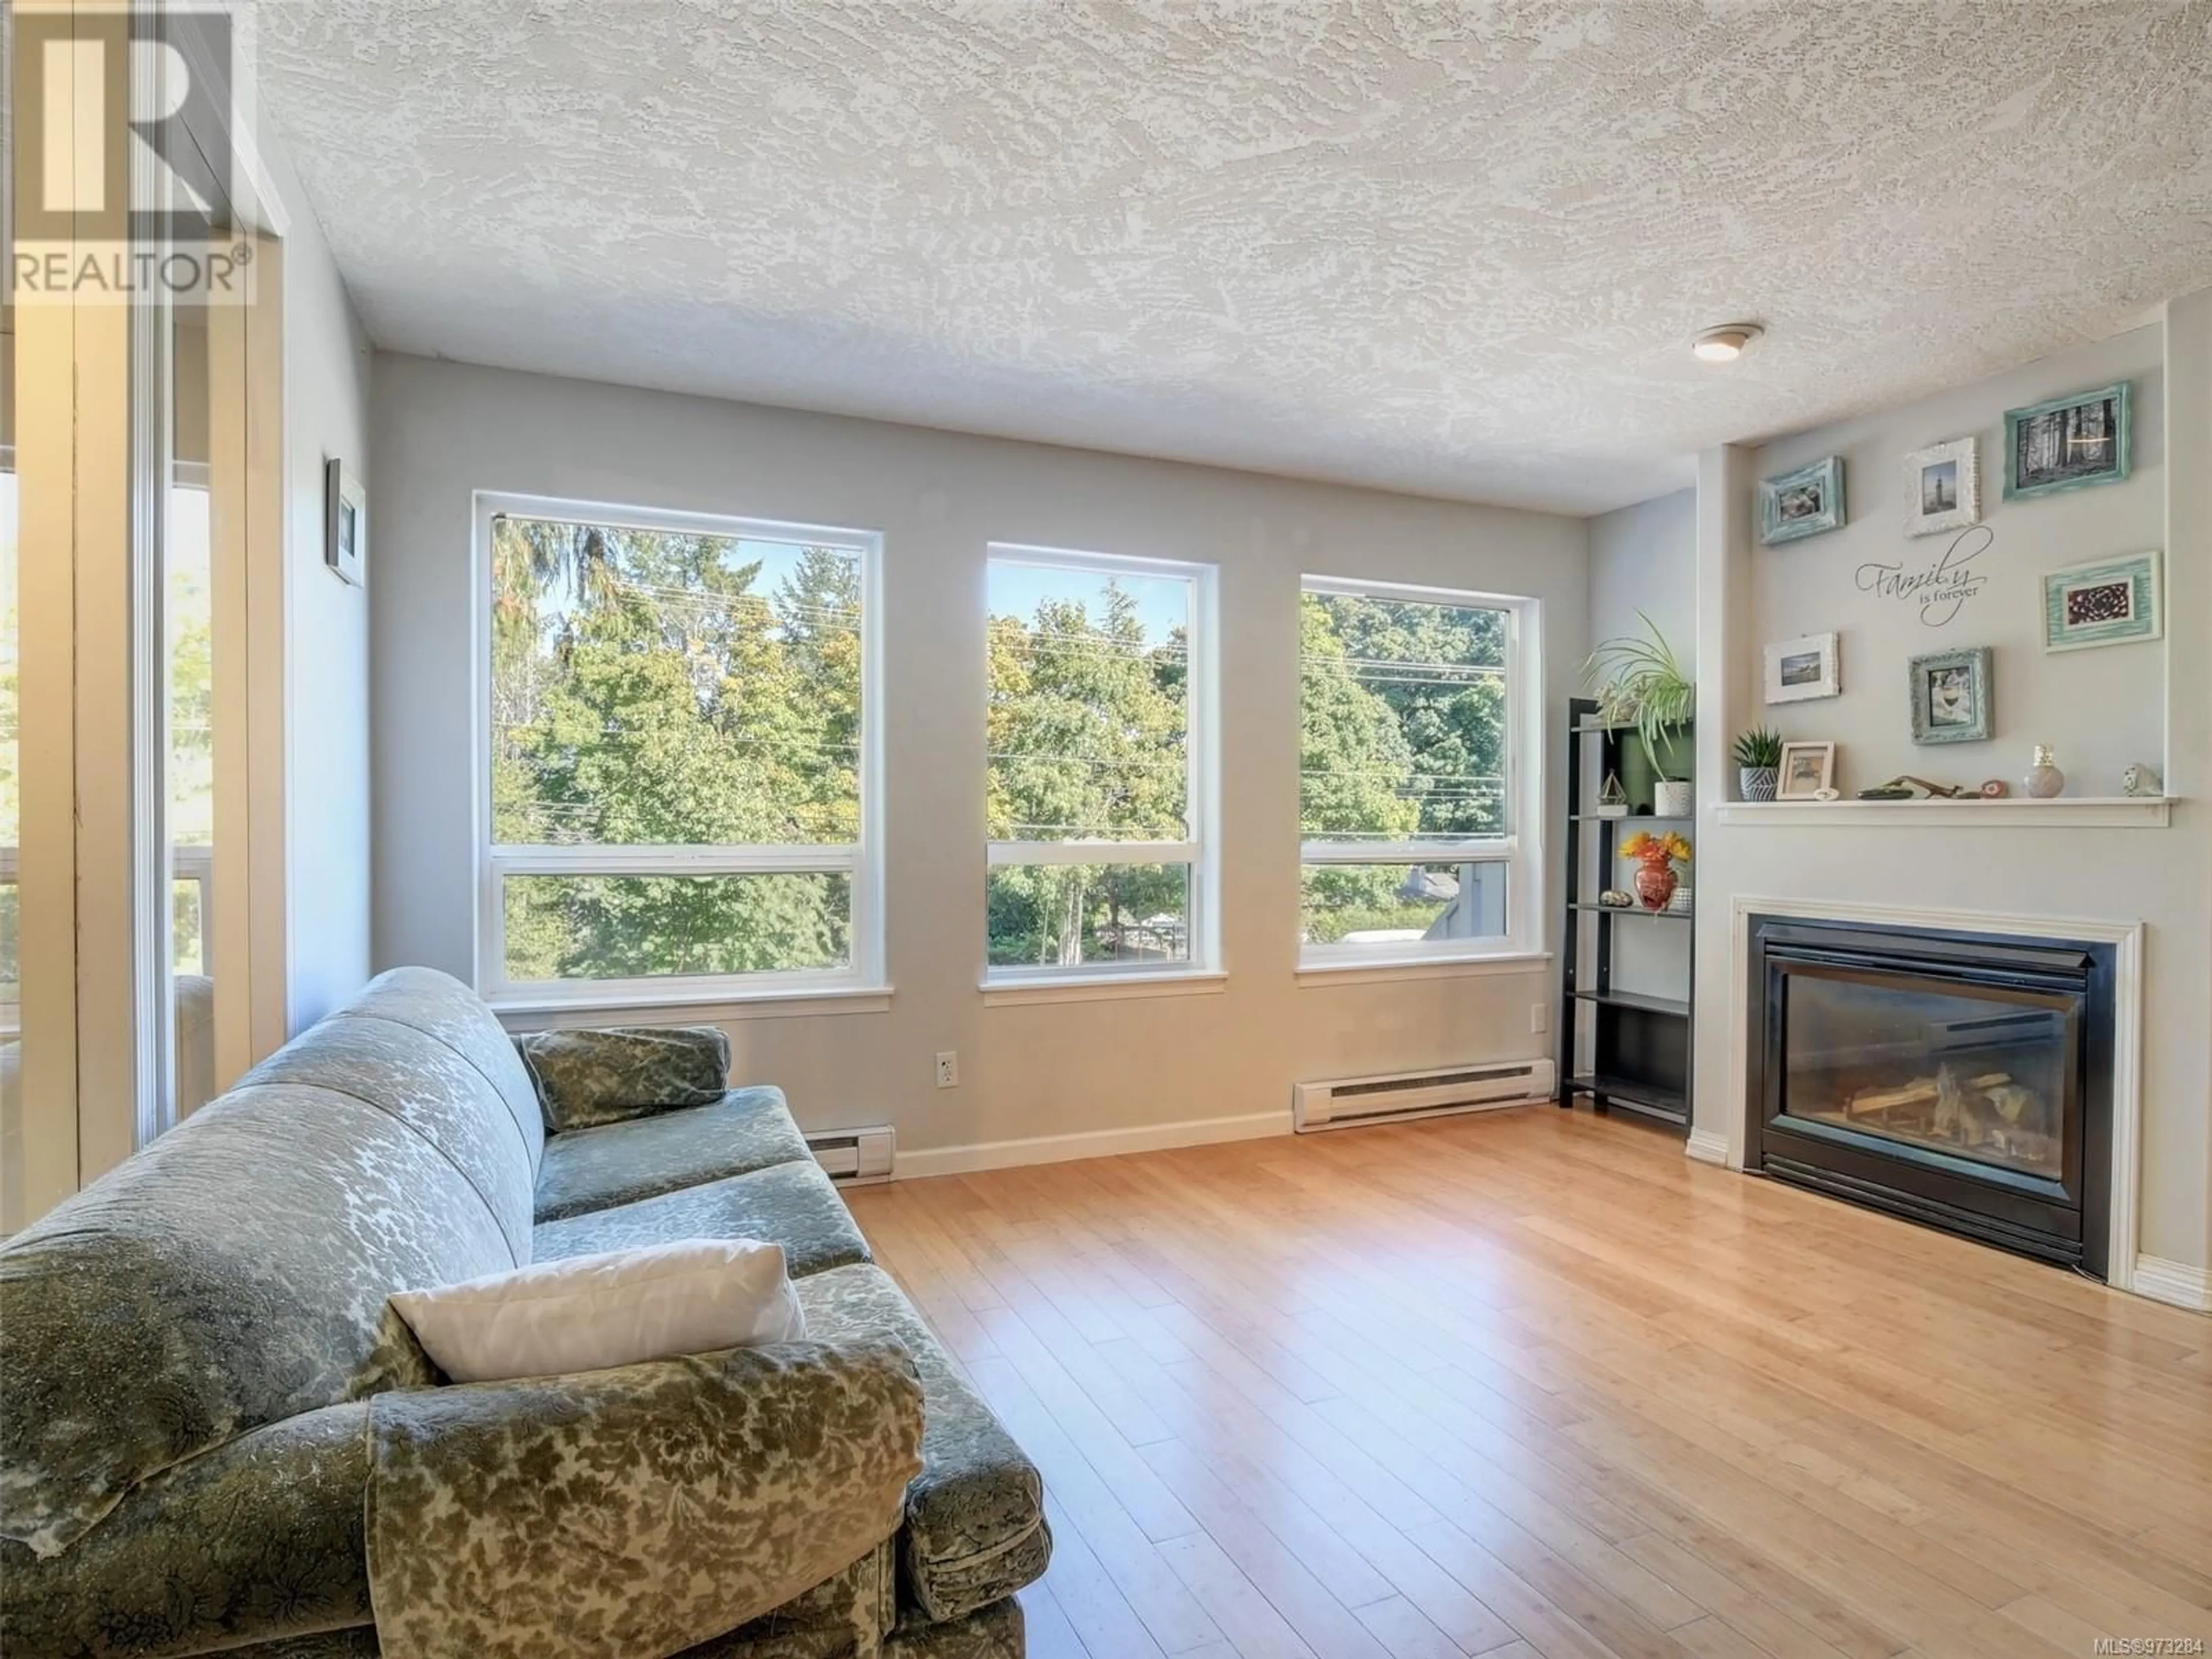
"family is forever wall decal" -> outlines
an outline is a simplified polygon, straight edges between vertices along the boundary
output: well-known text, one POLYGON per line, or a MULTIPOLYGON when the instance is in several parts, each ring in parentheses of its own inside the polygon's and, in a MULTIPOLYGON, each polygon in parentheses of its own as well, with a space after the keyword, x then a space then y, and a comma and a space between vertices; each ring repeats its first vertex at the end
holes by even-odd
POLYGON ((1922 624, 1932 628, 1942 628, 1954 620, 1966 605, 1985 588, 1989 577, 1970 566, 1994 544, 1994 532, 1988 525, 1976 525, 1960 532, 1932 562, 1921 568, 1910 568, 1902 562, 1870 561, 1857 567, 1855 580, 1858 590, 1916 607, 1922 624))

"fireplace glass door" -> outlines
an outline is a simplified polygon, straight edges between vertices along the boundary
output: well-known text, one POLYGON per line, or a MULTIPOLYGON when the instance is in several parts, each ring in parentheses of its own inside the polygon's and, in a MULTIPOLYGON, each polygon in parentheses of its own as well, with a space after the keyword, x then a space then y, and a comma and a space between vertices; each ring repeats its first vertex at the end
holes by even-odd
POLYGON ((2113 945, 1757 915, 1750 922, 1753 1038, 1747 1059, 1750 1120, 1746 1164, 1770 1176, 2101 1277, 2106 1270, 2115 1038, 2113 945))
POLYGON ((2071 1069, 2071 999, 2045 994, 1884 976, 1881 980, 1815 969, 1792 974, 1783 1052, 1784 1115, 2051 1180, 2063 1181, 2066 1172, 2066 1083, 2071 1069))

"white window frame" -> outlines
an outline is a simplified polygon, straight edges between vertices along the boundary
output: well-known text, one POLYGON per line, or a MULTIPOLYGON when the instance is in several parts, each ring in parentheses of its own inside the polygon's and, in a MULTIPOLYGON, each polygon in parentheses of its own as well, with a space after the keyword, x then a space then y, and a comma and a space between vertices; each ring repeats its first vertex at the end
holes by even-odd
POLYGON ((494 1008, 508 1012, 730 1004, 887 995, 883 902, 882 536, 875 532, 480 490, 475 495, 473 567, 475 837, 477 857, 477 988, 494 1008), (861 701, 859 766, 860 839, 850 846, 495 845, 492 831, 491 544, 493 520, 501 514, 641 530, 802 544, 851 551, 860 558, 861 576, 861 701), (703 876, 785 873, 842 874, 850 882, 849 963, 842 968, 723 975, 511 982, 505 973, 503 885, 507 877, 550 874, 703 876))
POLYGON ((1532 957, 1542 954, 1544 933, 1543 827, 1545 799, 1541 604, 1534 598, 1361 579, 1307 574, 1301 578, 1299 592, 1402 600, 1505 612, 1505 789, 1509 830, 1500 836, 1364 842, 1302 839, 1299 865, 1407 865, 1496 864, 1506 868, 1505 927, 1500 937, 1455 940, 1312 945, 1300 939, 1300 972, 1532 957))
POLYGON ((1174 963, 1133 962, 999 966, 988 963, 988 919, 977 931, 985 963, 981 984, 986 992, 1018 993, 1027 990, 1097 988, 1102 994, 1142 984, 1182 982, 1200 986, 1222 978, 1218 855, 1218 566, 1207 563, 994 542, 987 545, 987 578, 989 565, 1010 564, 1083 572, 1106 579, 1118 576, 1162 578, 1188 582, 1191 605, 1187 627, 1186 839, 1179 841, 986 841, 986 866, 1187 865, 1188 961, 1174 963))

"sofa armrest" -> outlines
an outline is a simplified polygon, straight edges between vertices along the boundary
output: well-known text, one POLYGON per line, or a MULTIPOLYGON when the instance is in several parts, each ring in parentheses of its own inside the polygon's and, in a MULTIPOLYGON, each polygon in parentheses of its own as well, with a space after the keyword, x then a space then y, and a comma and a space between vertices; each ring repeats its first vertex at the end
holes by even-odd
POLYGON ((664 1028, 635 1026, 556 1030, 519 1035, 513 1040, 538 1090, 548 1130, 554 1133, 599 1126, 674 1109, 713 1104, 728 1089, 729 1046, 726 1033, 714 1026, 664 1028))
POLYGON ((905 1347, 890 1340, 841 1344, 796 1343, 672 1359, 571 1376, 395 1392, 373 1399, 367 1559, 380 1643, 386 1659, 466 1652, 532 1654, 534 1659, 592 1659, 607 1654, 673 1652, 728 1631, 836 1574, 898 1531, 907 1486, 921 1468, 922 1394, 905 1347))
POLYGON ((105 1518, 61 1553, 40 1559, 18 1542, 0 1542, 0 1651, 12 1655, 125 1654, 152 1659, 271 1641, 371 1622, 363 1536, 363 1498, 368 1480, 368 1404, 357 1401, 320 1408, 264 1426, 172 1468, 134 1489, 105 1518))

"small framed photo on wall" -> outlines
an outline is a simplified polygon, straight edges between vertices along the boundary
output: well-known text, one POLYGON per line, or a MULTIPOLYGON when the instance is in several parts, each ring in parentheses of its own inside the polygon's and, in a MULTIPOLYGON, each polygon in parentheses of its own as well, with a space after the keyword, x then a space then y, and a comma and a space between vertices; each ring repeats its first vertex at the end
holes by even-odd
POLYGON ((1914 657, 1909 665, 1912 741, 1918 744, 1986 741, 1993 736, 1990 679, 1991 651, 1988 647, 1914 657))
POLYGON ((332 458, 325 462, 325 565, 343 580, 355 586, 363 585, 366 544, 366 495, 361 483, 339 459, 332 458))
POLYGON ((1824 798, 1833 787, 1836 744, 1832 741, 1795 741, 1783 744, 1775 797, 1779 800, 1813 800, 1824 798))
POLYGON ((1840 696, 1839 635, 1831 631, 1765 646, 1764 702, 1776 704, 1840 696))
POLYGON ((2131 383, 2123 383, 2005 411, 2006 471, 2003 493, 2008 501, 2126 480, 2131 465, 2131 383))
POLYGON ((1761 482, 1759 488, 1761 543, 1770 546, 1837 530, 1845 523, 1843 462, 1839 457, 1832 456, 1761 482))
POLYGON ((2051 653, 2159 639, 2163 635, 2160 553, 2152 551, 2077 566, 2047 574, 2044 579, 2045 649, 2051 653))
POLYGON ((1908 506, 1905 531, 1911 537, 1935 534, 1970 526, 1980 520, 1976 440, 1970 436, 1932 446, 1905 456, 1905 479, 1908 506))

